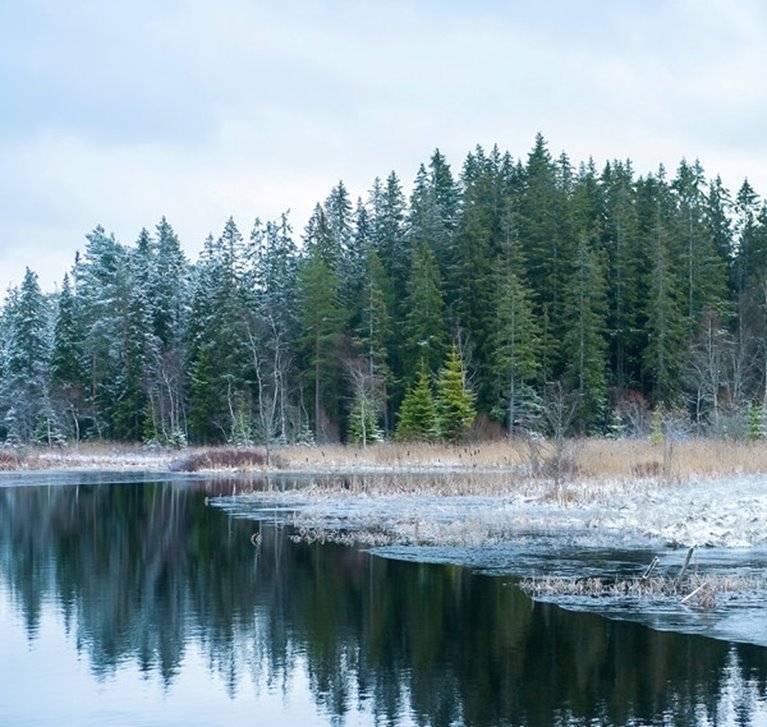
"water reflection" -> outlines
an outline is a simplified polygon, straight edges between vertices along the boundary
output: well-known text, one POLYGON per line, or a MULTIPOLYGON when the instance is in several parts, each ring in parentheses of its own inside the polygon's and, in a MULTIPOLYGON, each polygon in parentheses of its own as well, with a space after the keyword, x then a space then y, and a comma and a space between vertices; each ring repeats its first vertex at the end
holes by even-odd
MULTIPOLYGON (((160 679, 170 694, 181 677, 187 651, 200 652, 233 701, 246 686, 249 693, 287 692, 299 672, 306 674, 319 721, 342 723, 365 713, 377 724, 454 725, 551 725, 597 721, 616 724, 752 724, 765 717, 767 649, 654 631, 633 624, 607 621, 591 614, 568 613, 547 604, 534 605, 505 579, 476 575, 458 567, 389 561, 336 545, 294 544, 281 527, 232 519, 218 509, 207 507, 205 497, 231 485, 199 481, 189 483, 93 485, 0 489, 0 593, 7 592, 11 610, 23 619, 29 644, 45 637, 39 627, 47 609, 59 615, 71 646, 87 656, 95 683, 104 681, 130 663, 151 679, 160 679)), ((9 605, 0 600, 0 619, 9 605)), ((0 693, 0 705, 12 695, 0 693)))

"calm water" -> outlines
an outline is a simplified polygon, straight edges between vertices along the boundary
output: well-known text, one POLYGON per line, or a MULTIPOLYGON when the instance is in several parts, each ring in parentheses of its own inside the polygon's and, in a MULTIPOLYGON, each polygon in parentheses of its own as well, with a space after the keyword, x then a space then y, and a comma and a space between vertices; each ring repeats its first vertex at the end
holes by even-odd
POLYGON ((478 575, 457 566, 388 560, 341 546, 293 543, 288 528, 238 519, 206 504, 206 495, 219 492, 222 486, 193 481, 0 487, 0 725, 343 725, 766 724, 767 648, 657 631, 642 626, 530 602, 507 577, 478 575))

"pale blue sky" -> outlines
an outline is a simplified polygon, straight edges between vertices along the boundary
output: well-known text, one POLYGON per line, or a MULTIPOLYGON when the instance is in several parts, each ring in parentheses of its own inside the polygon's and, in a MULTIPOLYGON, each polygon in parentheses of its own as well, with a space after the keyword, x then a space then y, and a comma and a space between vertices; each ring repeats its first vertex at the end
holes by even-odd
POLYGON ((208 232, 217 235, 230 213, 246 233, 257 215, 268 219, 291 207, 294 226, 300 232, 312 206, 341 178, 354 196, 366 194, 374 178, 395 169, 408 187, 419 165, 438 145, 456 170, 474 144, 493 145, 524 158, 540 130, 556 155, 564 149, 576 163, 592 154, 599 166, 607 159, 630 157, 642 174, 664 162, 672 171, 682 157, 700 158, 709 176, 720 172, 733 192, 747 175, 761 196, 767 194, 767 85, 762 78, 767 62, 767 11, 758 0, 694 0, 630 2, 306 2, 239 0, 134 0, 124 3, 82 0, 0 0, 0 287, 20 280, 25 264, 38 271, 47 290, 64 274, 86 234, 99 222, 125 242, 133 242, 142 226, 152 227, 164 213, 178 231, 188 253, 194 258, 208 232))

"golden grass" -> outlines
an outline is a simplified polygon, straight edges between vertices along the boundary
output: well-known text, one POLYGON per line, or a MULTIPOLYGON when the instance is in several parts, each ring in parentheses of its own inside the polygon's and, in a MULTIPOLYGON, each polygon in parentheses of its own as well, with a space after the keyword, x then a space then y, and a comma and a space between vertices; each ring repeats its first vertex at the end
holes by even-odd
POLYGON ((716 476, 763 473, 767 472, 767 441, 739 442, 701 438, 678 442, 655 445, 643 440, 607 440, 599 439, 585 440, 576 455, 577 468, 584 474, 599 477, 631 477, 664 476, 671 477, 716 476))
MULTIPOLYGON (((272 466, 266 467, 254 459, 250 466, 238 461, 238 467, 254 471, 275 470, 318 473, 391 472, 440 472, 513 473, 514 480, 551 478, 551 470, 547 466, 554 456, 554 445, 549 441, 536 442, 533 446, 521 440, 512 442, 494 441, 464 445, 381 443, 364 448, 340 445, 313 446, 295 445, 273 449, 272 466)), ((646 440, 611 440, 594 438, 569 440, 566 445, 564 482, 587 479, 622 481, 653 478, 671 480, 698 477, 767 473, 767 441, 739 442, 703 438, 655 445, 646 440)), ((177 458, 215 450, 190 448, 181 452, 148 451, 135 445, 96 442, 54 449, 38 448, 0 449, 0 469, 51 469, 85 465, 115 468, 135 460, 135 466, 164 470, 177 458)))
POLYGON ((336 445, 320 445, 316 446, 294 445, 280 449, 280 455, 288 462, 288 467, 306 470, 348 467, 353 468, 373 467, 378 468, 392 467, 437 470, 447 468, 506 468, 525 465, 529 460, 529 451, 527 445, 521 442, 490 442, 456 446, 442 444, 385 442, 363 447, 336 445))
MULTIPOLYGON (((767 473, 767 441, 737 442, 702 438, 663 444, 653 444, 645 440, 594 439, 568 440, 567 447, 570 467, 565 479, 597 478, 602 479, 627 479, 655 477, 678 478, 740 474, 767 473)), ((443 444, 417 444, 381 443, 362 448, 338 445, 318 446, 290 446, 279 450, 287 469, 309 471, 340 471, 344 469, 387 468, 422 470, 460 469, 465 470, 531 470, 531 450, 525 441, 496 442, 451 447, 443 444)), ((541 442, 536 445, 540 462, 544 463, 553 456, 553 443, 541 442)))

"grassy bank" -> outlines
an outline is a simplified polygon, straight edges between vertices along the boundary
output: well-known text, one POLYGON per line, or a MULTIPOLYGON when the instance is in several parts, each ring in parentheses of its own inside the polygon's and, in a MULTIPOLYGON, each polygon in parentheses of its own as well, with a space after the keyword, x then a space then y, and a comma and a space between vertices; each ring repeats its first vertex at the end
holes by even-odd
MULTIPOLYGON (((671 444, 654 444, 644 440, 579 439, 566 442, 562 465, 566 479, 610 478, 621 479, 656 477, 678 478, 740 474, 767 473, 767 441, 737 442, 709 439, 692 439, 671 444)), ((382 443, 362 449, 342 446, 307 447, 288 447, 280 450, 279 454, 288 469, 311 471, 339 471, 369 468, 377 469, 470 470, 509 470, 544 478, 551 475, 552 462, 556 459, 556 446, 548 440, 532 443, 521 442, 491 442, 467 446, 450 447, 442 445, 382 443)))
POLYGON ((515 476, 536 479, 550 478, 557 461, 564 480, 660 478, 672 479, 740 474, 767 473, 767 441, 738 442, 710 439, 691 439, 670 444, 654 444, 644 440, 579 439, 567 441, 558 459, 555 444, 549 441, 491 442, 461 446, 386 443, 360 448, 340 445, 314 446, 295 445, 272 449, 268 457, 263 448, 191 448, 181 451, 157 451, 129 445, 96 443, 54 449, 36 448, 0 448, 0 470, 74 469, 87 468, 193 471, 261 471, 265 470, 301 472, 422 471, 447 471, 514 472, 515 476))

